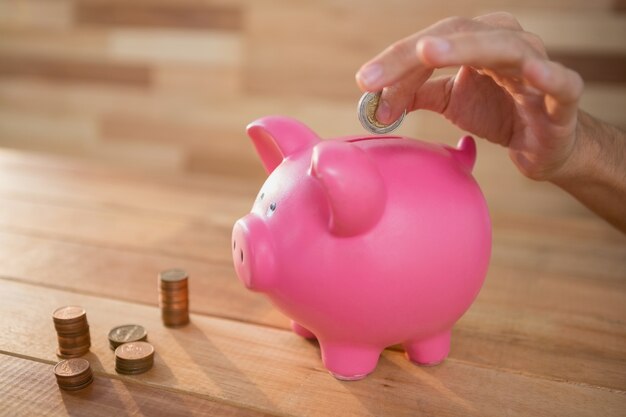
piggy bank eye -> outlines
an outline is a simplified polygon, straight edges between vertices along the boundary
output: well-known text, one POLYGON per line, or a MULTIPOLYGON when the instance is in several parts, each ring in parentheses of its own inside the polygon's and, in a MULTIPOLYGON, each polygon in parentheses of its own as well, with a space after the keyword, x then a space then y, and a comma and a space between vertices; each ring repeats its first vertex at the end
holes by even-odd
POLYGON ((262 200, 263 200, 263 199, 265 195, 264 191, 263 193, 260 194, 259 199, 262 200))
POLYGON ((275 212, 277 206, 275 202, 272 202, 269 207, 267 211, 267 215, 270 216, 275 212))

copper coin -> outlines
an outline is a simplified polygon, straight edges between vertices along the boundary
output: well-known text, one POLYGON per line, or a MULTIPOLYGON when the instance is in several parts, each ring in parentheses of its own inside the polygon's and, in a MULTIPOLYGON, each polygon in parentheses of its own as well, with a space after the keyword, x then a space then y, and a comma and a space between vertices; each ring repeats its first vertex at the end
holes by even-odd
POLYGON ((190 297, 186 294, 176 294, 175 296, 162 294, 163 295, 159 296, 159 302, 166 304, 170 304, 188 302, 190 297))
POLYGON ((53 369, 59 386, 62 390, 74 391, 79 390, 84 388, 93 382, 93 376, 89 362, 83 359, 68 359, 57 363, 53 369))
POLYGON ((121 359, 126 360, 139 360, 144 359, 154 354, 154 347, 149 343, 141 341, 126 343, 119 346, 115 351, 115 355, 121 359))
POLYGON ((60 348, 56 350, 56 355, 62 359, 79 358, 89 352, 89 347, 79 350, 67 351, 60 348))
POLYGON ((86 336, 88 337, 79 339, 72 341, 70 339, 59 337, 57 337, 58 344, 60 348, 73 348, 88 347, 92 344, 91 343, 89 335, 86 336))
POLYGON ((173 323, 177 323, 181 324, 186 323, 189 321, 189 316, 190 315, 182 313, 184 314, 162 314, 162 320, 163 320, 165 324, 173 323))
POLYGON ((68 385, 60 383, 59 385, 63 390, 68 391, 76 391, 81 390, 85 388, 90 385, 93 381, 93 376, 92 376, 84 382, 78 385, 72 385, 74 384, 68 385))
POLYGON ((161 311, 162 316, 187 316, 190 314, 189 313, 188 309, 171 309, 163 308, 161 311))
POLYGON ((127 374, 137 374, 142 373, 152 368, 154 361, 154 349, 152 345, 146 342, 132 342, 121 345, 115 350, 115 368, 118 373, 127 374))
POLYGON ((163 291, 173 290, 178 289, 184 289, 188 287, 188 277, 187 277, 177 281, 168 281, 163 279, 159 279, 159 288, 163 291))
POLYGON ((189 301, 184 301, 186 302, 177 302, 173 303, 161 302, 160 305, 161 306, 163 310, 188 310, 189 306, 189 301))
POLYGON ((160 281, 171 282, 178 282, 184 280, 188 278, 188 274, 184 270, 176 268, 163 271, 159 274, 160 281))
POLYGON ((78 320, 85 316, 86 316, 86 311, 82 307, 76 306, 65 306, 57 309, 53 312, 53 319, 56 321, 69 321, 78 320))
POLYGON ((87 360, 78 358, 76 359, 70 359, 61 361, 54 366, 54 371, 55 375, 62 377, 72 377, 77 376, 85 372, 90 368, 90 364, 87 360))
POLYGON ((89 331, 88 327, 81 327, 83 328, 61 329, 56 329, 57 334, 59 337, 68 338, 77 338, 83 336, 89 336, 89 331))
POLYGON ((185 285, 186 286, 169 287, 165 287, 161 286, 158 290, 159 294, 165 295, 170 294, 175 294, 180 293, 187 294, 189 290, 189 287, 185 285))
POLYGON ((84 331, 90 327, 85 319, 81 319, 80 321, 67 323, 55 322, 54 324, 56 331, 63 332, 67 333, 84 331))
POLYGON ((185 317, 183 318, 175 319, 167 318, 163 318, 163 322, 166 327, 174 328, 181 327, 186 325, 190 322, 189 317, 185 317))

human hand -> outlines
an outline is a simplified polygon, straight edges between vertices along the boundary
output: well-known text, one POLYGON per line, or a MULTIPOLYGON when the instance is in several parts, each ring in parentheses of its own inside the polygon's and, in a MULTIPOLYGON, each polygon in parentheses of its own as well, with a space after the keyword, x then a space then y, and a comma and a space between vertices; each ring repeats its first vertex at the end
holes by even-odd
POLYGON ((578 102, 583 90, 583 81, 577 73, 549 59, 540 38, 523 30, 518 21, 509 13, 494 13, 470 19, 456 17, 445 19, 417 33, 395 43, 364 65, 356 75, 357 82, 363 91, 383 91, 376 117, 380 122, 389 123, 397 119, 405 109, 409 111, 424 109, 440 113, 460 128, 495 143, 508 147, 510 157, 524 175, 537 180, 555 180, 573 170, 573 154, 581 148, 578 102), (455 75, 431 79, 434 68, 461 67, 455 75))

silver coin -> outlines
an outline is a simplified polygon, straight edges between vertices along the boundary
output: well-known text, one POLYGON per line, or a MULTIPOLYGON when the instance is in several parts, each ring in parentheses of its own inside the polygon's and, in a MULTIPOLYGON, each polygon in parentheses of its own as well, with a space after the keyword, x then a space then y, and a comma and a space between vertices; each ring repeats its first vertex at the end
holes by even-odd
POLYGON ((364 128, 369 131, 376 134, 383 134, 391 132, 400 126, 406 114, 406 109, 403 113, 397 120, 389 124, 385 124, 381 123, 376 119, 375 114, 380 100, 381 92, 367 92, 360 98, 358 105, 358 118, 364 128))
POLYGON ((147 333, 144 327, 139 325, 130 324, 126 325, 118 326, 110 330, 108 337, 111 348, 114 349, 122 344, 132 342, 143 341, 147 339, 147 333))

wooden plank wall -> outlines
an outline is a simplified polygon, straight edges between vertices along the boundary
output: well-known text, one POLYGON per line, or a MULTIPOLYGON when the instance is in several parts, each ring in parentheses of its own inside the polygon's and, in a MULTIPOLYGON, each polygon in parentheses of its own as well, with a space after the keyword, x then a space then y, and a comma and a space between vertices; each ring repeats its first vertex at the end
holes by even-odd
MULTIPOLYGON (((501 9, 515 13, 526 28, 542 36, 553 57, 579 70, 587 82, 582 107, 615 124, 626 127, 626 19, 623 2, 607 0, 506 1, 486 0, 433 2, 422 0, 321 0, 313 2, 273 0, 0 0, 0 146, 74 155, 160 170, 214 172, 259 178, 264 176, 243 129, 247 123, 260 116, 278 113, 299 117, 324 137, 363 132, 354 113, 360 93, 354 82, 354 72, 363 62, 390 43, 444 17, 452 15, 472 16, 501 9)), ((579 206, 549 186, 531 184, 513 169, 504 150, 482 142, 476 174, 492 204, 505 209, 527 208, 532 195, 532 210, 582 214, 579 206)), ((408 116, 400 132, 413 137, 452 143, 463 133, 437 115, 421 112, 408 116)))

